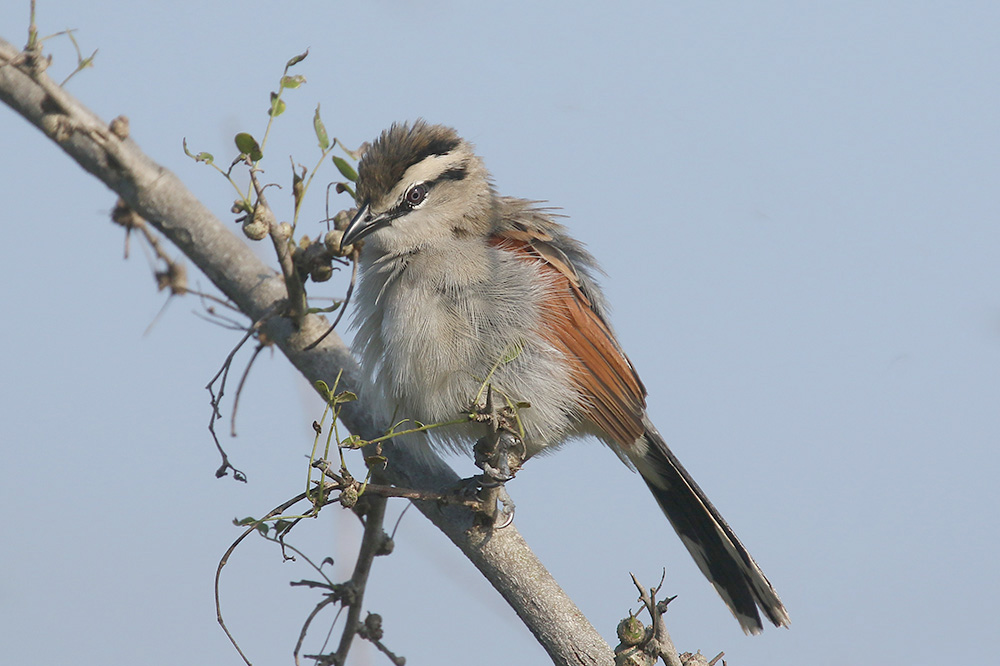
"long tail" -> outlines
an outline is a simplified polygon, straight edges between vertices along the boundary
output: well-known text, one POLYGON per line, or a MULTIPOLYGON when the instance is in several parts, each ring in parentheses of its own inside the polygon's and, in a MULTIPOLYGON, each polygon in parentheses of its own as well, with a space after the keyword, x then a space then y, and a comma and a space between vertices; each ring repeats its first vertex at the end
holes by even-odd
POLYGON ((746 633, 757 634, 763 629, 758 606, 775 626, 789 626, 790 618, 775 590, 733 531, 674 455, 649 420, 645 419, 647 450, 643 459, 635 461, 647 485, 702 572, 717 590, 746 633))

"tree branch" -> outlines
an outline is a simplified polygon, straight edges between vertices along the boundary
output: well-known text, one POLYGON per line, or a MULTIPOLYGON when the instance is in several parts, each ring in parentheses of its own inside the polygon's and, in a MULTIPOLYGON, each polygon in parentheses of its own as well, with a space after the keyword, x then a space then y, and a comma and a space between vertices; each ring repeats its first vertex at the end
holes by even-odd
POLYGON ((373 560, 381 552, 388 537, 383 529, 387 499, 373 495, 364 500, 366 506, 365 515, 365 526, 360 550, 350 582, 353 595, 345 622, 345 627, 333 662, 338 666, 345 664, 347 656, 359 627, 362 626, 360 620, 364 596, 373 560))
MULTIPOLYGON (((247 317, 256 322, 287 295, 282 277, 259 260, 249 247, 199 202, 175 175, 146 156, 116 123, 117 132, 51 80, 44 72, 47 62, 38 51, 21 52, 0 37, 0 99, 50 138, 81 166, 119 195, 129 206, 174 243, 247 317)), ((415 502, 419 510, 451 539, 509 603, 556 664, 611 664, 611 649, 544 568, 513 526, 497 531, 473 530, 471 513, 464 509, 440 506, 432 502, 415 502)), ((341 385, 358 392, 359 367, 339 337, 332 333, 313 349, 306 348, 329 328, 326 318, 307 314, 297 329, 286 317, 271 317, 262 329, 309 381, 334 378, 342 370, 341 385)), ((389 443, 383 446, 389 464, 382 478, 404 487, 439 491, 453 486, 459 478, 440 458, 389 443)), ((386 426, 359 401, 343 405, 341 420, 353 432, 368 440, 379 436, 386 426)))

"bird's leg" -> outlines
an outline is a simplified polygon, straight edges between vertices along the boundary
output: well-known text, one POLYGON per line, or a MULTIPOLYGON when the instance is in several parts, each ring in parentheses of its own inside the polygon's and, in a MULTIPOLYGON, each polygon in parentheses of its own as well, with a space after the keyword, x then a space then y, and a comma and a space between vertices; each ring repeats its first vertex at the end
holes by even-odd
POLYGON ((519 437, 509 431, 502 429, 490 433, 477 441, 474 448, 476 465, 482 469, 484 473, 477 477, 479 488, 477 495, 483 503, 484 511, 481 521, 501 530, 513 521, 515 506, 505 487, 506 481, 513 479, 523 457, 524 446, 519 437))
POLYGON ((474 448, 475 465, 484 471, 482 476, 484 485, 503 483, 513 478, 523 463, 526 456, 526 449, 516 427, 516 415, 511 407, 505 405, 499 409, 494 405, 492 387, 487 385, 486 397, 484 407, 474 406, 475 420, 489 424, 490 430, 488 434, 478 440, 474 448))
POLYGON ((526 448, 515 427, 516 416, 508 405, 498 409, 494 405, 491 387, 487 387, 485 405, 473 408, 477 420, 489 424, 490 431, 474 445, 474 459, 476 466, 483 470, 483 474, 467 479, 467 490, 474 486, 476 495, 482 501, 485 508, 480 521, 499 529, 512 523, 515 505, 503 485, 515 476, 526 456, 526 448))

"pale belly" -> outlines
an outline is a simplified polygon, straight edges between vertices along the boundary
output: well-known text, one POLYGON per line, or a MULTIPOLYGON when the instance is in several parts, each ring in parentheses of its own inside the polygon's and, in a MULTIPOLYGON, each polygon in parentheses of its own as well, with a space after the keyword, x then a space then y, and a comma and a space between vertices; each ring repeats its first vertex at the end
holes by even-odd
MULTIPOLYGON (((396 422, 406 419, 424 424, 447 422, 468 413, 471 406, 489 384, 497 401, 523 402, 531 405, 518 411, 527 448, 531 454, 560 441, 576 426, 576 408, 579 398, 570 388, 559 353, 532 331, 538 316, 525 301, 524 295, 485 293, 476 299, 399 280, 381 291, 380 307, 372 320, 360 322, 362 364, 372 372, 372 388, 380 397, 389 418, 396 422)), ((436 439, 457 448, 469 449, 475 438, 473 428, 452 427, 434 431, 436 439)))

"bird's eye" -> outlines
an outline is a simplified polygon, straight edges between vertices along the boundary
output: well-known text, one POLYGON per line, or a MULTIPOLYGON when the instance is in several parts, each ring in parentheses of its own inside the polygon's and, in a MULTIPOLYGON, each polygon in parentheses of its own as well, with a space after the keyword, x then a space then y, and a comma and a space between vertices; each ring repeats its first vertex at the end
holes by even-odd
POLYGON ((427 186, 422 183, 415 185, 406 192, 405 197, 405 201, 410 207, 414 207, 422 203, 426 198, 428 191, 427 186))

